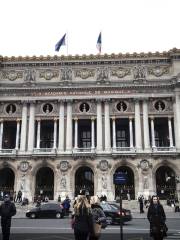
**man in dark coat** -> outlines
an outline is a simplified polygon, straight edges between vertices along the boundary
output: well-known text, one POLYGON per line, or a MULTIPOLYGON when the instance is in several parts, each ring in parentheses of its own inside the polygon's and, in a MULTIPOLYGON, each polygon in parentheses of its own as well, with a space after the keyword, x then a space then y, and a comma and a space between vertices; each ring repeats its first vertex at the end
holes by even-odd
POLYGON ((161 240, 166 236, 167 236, 166 232, 168 231, 167 227, 165 223, 166 219, 166 216, 163 207, 159 202, 159 200, 157 196, 152 196, 151 202, 150 205, 148 209, 147 217, 150 223, 150 236, 154 238, 154 240, 161 240))
POLYGON ((14 204, 10 201, 10 197, 9 195, 5 195, 4 198, 4 203, 1 204, 0 208, 1 224, 2 230, 3 240, 9 240, 10 233, 11 221, 12 215, 13 217, 16 213, 16 208, 14 204))

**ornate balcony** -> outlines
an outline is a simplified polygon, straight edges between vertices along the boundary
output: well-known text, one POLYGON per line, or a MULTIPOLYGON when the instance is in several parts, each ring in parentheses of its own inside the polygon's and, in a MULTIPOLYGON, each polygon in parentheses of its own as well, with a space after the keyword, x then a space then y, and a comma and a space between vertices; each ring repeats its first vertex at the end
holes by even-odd
POLYGON ((73 151, 73 155, 75 158, 82 157, 94 158, 96 154, 95 148, 74 148, 73 151))
POLYGON ((45 155, 43 154, 48 155, 48 154, 51 155, 56 155, 56 149, 52 148, 34 148, 33 150, 33 154, 38 155, 45 155))
POLYGON ((15 149, 0 149, 0 155, 16 155, 17 154, 17 150, 15 149))

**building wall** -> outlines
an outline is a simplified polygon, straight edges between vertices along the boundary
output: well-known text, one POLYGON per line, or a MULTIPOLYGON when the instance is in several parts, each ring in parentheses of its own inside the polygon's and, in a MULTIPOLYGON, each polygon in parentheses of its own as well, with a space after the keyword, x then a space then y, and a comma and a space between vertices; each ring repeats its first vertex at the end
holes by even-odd
POLYGON ((0 168, 3 169, 8 167, 12 169, 15 175, 14 190, 22 190, 24 195, 31 199, 35 196, 36 175, 39 168, 50 167, 54 173, 54 199, 58 199, 58 195, 74 197, 75 187, 75 174, 79 167, 87 166, 94 172, 94 194, 106 194, 111 201, 115 196, 115 188, 113 182, 113 175, 119 166, 128 166, 134 172, 135 197, 141 194, 147 196, 156 193, 156 171, 161 166, 168 166, 175 172, 177 194, 180 195, 180 185, 179 181, 180 171, 180 92, 179 84, 180 56, 180 50, 174 49, 167 52, 159 53, 92 56, 58 57, 10 58, 0 57, 0 118, 1 122, 0 129, 0 168), (91 145, 91 149, 80 149, 74 145, 73 138, 76 134, 73 124, 80 119, 89 119, 96 122, 95 134, 97 143, 95 147, 91 145), (56 132, 58 141, 51 149, 42 149, 37 147, 38 143, 34 133, 36 130, 35 123, 43 120, 51 120, 60 127, 56 132), (132 124, 130 146, 126 148, 118 148, 113 141, 113 120, 127 118, 132 124), (159 118, 165 118, 167 122, 167 128, 170 146, 157 147, 152 140, 153 132, 153 126, 159 118), (4 123, 12 120, 17 122, 19 135, 16 130, 16 145, 14 149, 3 149, 3 137, 4 123), (89 104, 91 110, 84 112, 79 110, 79 106, 84 103, 89 104), (52 104, 53 108, 52 112, 43 112, 44 104, 52 104), (127 107, 126 111, 116 109, 117 104, 123 102, 127 107), (10 112, 14 109, 8 106, 12 104, 16 107, 16 112, 10 112), (161 103, 165 104, 165 109, 161 108, 161 103))

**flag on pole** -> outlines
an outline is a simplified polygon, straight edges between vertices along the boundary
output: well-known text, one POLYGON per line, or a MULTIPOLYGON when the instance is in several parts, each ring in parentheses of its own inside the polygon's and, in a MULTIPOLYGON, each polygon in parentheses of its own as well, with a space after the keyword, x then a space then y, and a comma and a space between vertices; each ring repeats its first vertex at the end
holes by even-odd
POLYGON ((96 46, 99 52, 100 54, 101 52, 101 47, 102 43, 101 32, 100 32, 98 37, 96 46))
POLYGON ((61 46, 66 45, 66 32, 63 37, 59 40, 55 46, 55 51, 59 51, 61 46))

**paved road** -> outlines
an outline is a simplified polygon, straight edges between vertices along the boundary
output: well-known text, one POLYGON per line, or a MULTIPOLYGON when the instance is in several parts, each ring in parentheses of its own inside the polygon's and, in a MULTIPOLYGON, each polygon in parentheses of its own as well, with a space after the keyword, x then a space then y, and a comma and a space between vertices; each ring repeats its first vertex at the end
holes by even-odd
MULTIPOLYGON (((32 219, 12 219, 11 238, 13 240, 54 240, 74 240, 73 231, 70 226, 70 219, 67 218, 63 219, 32 219)), ((145 219, 133 219, 132 221, 127 223, 123 226, 123 230, 124 234, 123 240, 150 240, 149 235, 149 222, 145 219)), ((180 219, 168 219, 167 224, 169 229, 168 233, 169 233, 167 240, 176 239, 180 240, 180 219)), ((114 225, 112 226, 108 226, 102 233, 101 240, 116 240, 116 239, 120 240, 120 229, 118 225, 114 225)))

